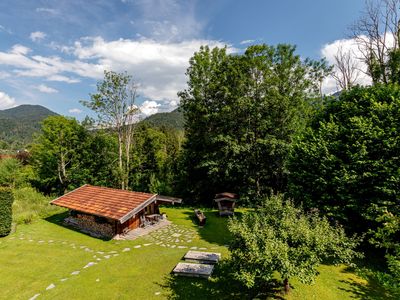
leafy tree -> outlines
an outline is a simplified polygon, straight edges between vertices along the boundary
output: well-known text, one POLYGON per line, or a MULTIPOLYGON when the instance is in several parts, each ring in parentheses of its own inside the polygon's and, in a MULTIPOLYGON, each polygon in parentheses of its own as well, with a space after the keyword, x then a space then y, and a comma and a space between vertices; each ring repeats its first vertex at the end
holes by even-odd
POLYGON ((43 121, 41 133, 36 139, 35 143, 32 148, 32 163, 38 179, 38 184, 46 191, 50 192, 55 188, 62 193, 66 191, 69 185, 73 183, 72 178, 79 171, 80 161, 80 153, 86 133, 84 129, 75 119, 71 119, 60 116, 50 116, 43 121))
POLYGON ((272 190, 282 190, 286 182, 286 173, 284 163, 292 140, 305 125, 319 94, 320 82, 330 70, 323 61, 302 60, 295 53, 295 47, 288 45, 279 45, 275 47, 264 45, 250 46, 243 55, 228 55, 225 49, 203 47, 190 59, 190 66, 187 71, 188 79, 188 88, 180 93, 181 105, 185 118, 186 143, 184 144, 187 188, 193 198, 206 199, 216 192, 223 190, 232 190, 242 194, 242 200, 246 195, 250 199, 258 198, 272 190))
POLYGON ((303 203, 306 208, 317 208, 324 214, 337 220, 352 230, 365 232, 369 230, 375 232, 380 223, 378 218, 385 211, 395 216, 400 216, 400 208, 398 183, 400 179, 400 163, 398 156, 400 149, 400 87, 396 85, 377 85, 372 87, 365 88, 357 87, 348 92, 342 94, 338 100, 334 100, 327 106, 326 110, 317 117, 312 127, 294 146, 288 165, 290 171, 289 182, 289 191, 293 198, 303 203))
POLYGON ((20 184, 24 181, 23 175, 21 171, 21 166, 20 162, 16 159, 12 158, 7 158, 5 159, 0 159, 0 186, 9 187, 13 188, 20 184))
POLYGON ((326 218, 320 218, 316 212, 305 214, 301 208, 295 207, 292 201, 284 201, 282 194, 267 198, 262 207, 253 212, 247 213, 240 219, 234 218, 229 221, 229 229, 233 236, 233 240, 230 246, 232 267, 234 276, 247 287, 259 289, 273 279, 274 272, 278 272, 283 280, 285 292, 290 290, 289 280, 296 277, 303 283, 311 284, 314 280, 318 273, 317 268, 322 262, 327 261, 335 263, 351 263, 352 258, 360 255, 353 250, 358 245, 358 239, 346 237, 344 229, 338 225, 332 226, 326 218))
POLYGON ((90 101, 81 101, 84 105, 97 112, 100 126, 111 129, 112 127, 117 132, 118 140, 118 162, 120 183, 122 189, 127 189, 129 185, 130 159, 130 150, 132 143, 132 134, 134 119, 134 115, 138 112, 138 108, 134 104, 136 97, 136 87, 132 81, 132 77, 124 73, 117 73, 110 71, 104 71, 104 80, 97 83, 97 93, 91 95, 90 101))

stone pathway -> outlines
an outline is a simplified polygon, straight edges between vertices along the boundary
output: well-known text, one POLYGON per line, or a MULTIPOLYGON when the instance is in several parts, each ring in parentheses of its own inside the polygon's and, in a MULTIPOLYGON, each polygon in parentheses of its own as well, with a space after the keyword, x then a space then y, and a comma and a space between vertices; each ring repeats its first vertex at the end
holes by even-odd
MULTIPOLYGON (((198 233, 193 229, 178 225, 170 223, 151 231, 145 236, 143 236, 144 243, 122 248, 118 251, 115 250, 106 252, 107 251, 97 251, 88 247, 88 246, 62 240, 42 239, 36 241, 32 238, 26 238, 22 232, 18 238, 18 240, 36 243, 40 248, 40 245, 60 245, 74 249, 83 251, 93 253, 93 260, 83 264, 82 268, 71 272, 69 276, 81 276, 82 272, 87 268, 94 267, 102 262, 110 260, 120 255, 127 255, 134 251, 140 251, 141 248, 151 246, 167 247, 169 248, 199 250, 208 250, 204 247, 192 246, 193 241, 197 241, 199 237, 198 233)), ((54 282, 61 284, 69 279, 68 276, 59 279, 51 283, 40 293, 35 294, 28 300, 35 300, 43 293, 49 290, 57 288, 57 286, 54 282)), ((10 240, 14 240, 18 237, 13 236, 8 239, 10 240)), ((99 282, 101 278, 97 278, 95 282, 99 282)), ((156 292, 155 295, 160 295, 160 292, 156 292)))

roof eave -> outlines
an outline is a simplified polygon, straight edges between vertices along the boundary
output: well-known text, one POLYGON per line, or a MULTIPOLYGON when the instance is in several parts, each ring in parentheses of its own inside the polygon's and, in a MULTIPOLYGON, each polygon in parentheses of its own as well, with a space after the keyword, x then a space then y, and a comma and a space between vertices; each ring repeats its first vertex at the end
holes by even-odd
POLYGON ((154 195, 144 202, 122 217, 118 220, 121 224, 125 222, 136 214, 147 206, 153 202, 157 199, 157 194, 154 194, 154 195))

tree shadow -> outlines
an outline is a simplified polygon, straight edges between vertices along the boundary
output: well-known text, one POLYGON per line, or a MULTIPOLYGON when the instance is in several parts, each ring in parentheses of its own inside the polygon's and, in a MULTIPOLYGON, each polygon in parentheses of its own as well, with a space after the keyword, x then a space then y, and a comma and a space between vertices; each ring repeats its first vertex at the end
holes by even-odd
MULTIPOLYGON (((202 239, 208 242, 213 244, 224 245, 228 245, 231 240, 231 234, 228 229, 228 222, 230 217, 220 217, 217 210, 205 209, 200 210, 205 214, 206 218, 206 222, 204 226, 199 226, 199 222, 193 211, 191 212, 186 211, 184 214, 192 223, 196 228, 199 235, 202 239)), ((235 215, 237 218, 241 218, 242 214, 241 212, 235 212, 235 215)))
MULTIPOLYGON (((374 277, 370 275, 365 275, 363 276, 367 283, 360 282, 353 279, 339 280, 346 285, 345 289, 341 287, 338 288, 351 294, 352 294, 351 298, 366 300, 371 300, 375 299, 379 300, 384 299, 395 300, 396 298, 388 292, 385 288, 378 284, 378 283, 374 277)), ((347 267, 341 272, 348 273, 355 273, 355 269, 351 267, 347 267)))
POLYGON ((208 279, 201 278, 176 276, 172 274, 165 277, 163 283, 158 285, 168 291, 168 299, 175 300, 180 300, 189 299, 193 300, 197 299, 201 300, 206 299, 278 299, 285 299, 279 295, 282 285, 277 281, 273 281, 263 288, 263 292, 253 289, 253 290, 245 288, 231 277, 229 270, 229 263, 223 261, 218 265, 216 265, 212 276, 208 279))
POLYGON ((48 217, 44 219, 48 222, 55 224, 59 226, 78 233, 83 234, 96 239, 104 241, 109 241, 113 239, 109 237, 100 237, 91 235, 90 233, 80 229, 74 226, 66 224, 63 220, 68 217, 70 212, 66 211, 64 212, 55 214, 48 217))

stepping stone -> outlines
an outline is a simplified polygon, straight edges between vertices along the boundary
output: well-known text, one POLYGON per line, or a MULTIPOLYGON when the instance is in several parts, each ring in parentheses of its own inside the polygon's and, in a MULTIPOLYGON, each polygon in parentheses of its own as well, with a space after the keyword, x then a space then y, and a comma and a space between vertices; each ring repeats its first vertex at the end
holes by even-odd
POLYGON ((104 258, 108 259, 112 256, 109 255, 105 255, 104 258))
POLYGON ((100 261, 101 261, 101 258, 98 258, 95 260, 100 261))
POLYGON ((166 245, 164 244, 162 244, 159 246, 166 247, 166 245))
POLYGON ((117 253, 117 251, 111 251, 107 253, 114 254, 112 253, 117 253))
POLYGON ((177 245, 172 245, 171 248, 175 248, 176 246, 177 245))
POLYGON ((55 288, 56 287, 53 283, 49 285, 46 289, 47 290, 49 290, 55 288))
POLYGON ((86 248, 86 246, 80 246, 81 249, 86 248))
POLYGON ((96 279, 96 282, 99 282, 100 280, 101 279, 96 279))
POLYGON ((94 255, 93 258, 97 258, 97 255, 94 255))
POLYGON ((70 274, 72 275, 77 275, 81 272, 79 271, 75 271, 70 274))
POLYGON ((39 239, 38 243, 44 243, 44 241, 40 240, 39 239))
POLYGON ((88 264, 83 267, 85 269, 92 266, 96 264, 97 263, 91 262, 88 263, 88 264))
POLYGON ((188 247, 187 246, 178 246, 179 249, 183 249, 188 247))
POLYGON ((195 250, 198 248, 194 246, 195 247, 191 247, 190 249, 195 250))
POLYGON ((67 244, 67 242, 63 241, 62 244, 67 244))
POLYGON ((59 281, 64 282, 67 280, 68 280, 68 278, 64 278, 59 281))
POLYGON ((33 240, 29 240, 29 242, 33 242, 33 240))
POLYGON ((18 238, 21 240, 24 240, 24 238, 22 237, 18 238))
POLYGON ((157 296, 161 294, 161 292, 155 292, 155 296, 156 294, 157 296))
POLYGON ((221 253, 204 252, 198 251, 194 251, 190 250, 185 254, 184 258, 185 260, 194 261, 204 264, 217 264, 221 257, 221 253))
POLYGON ((85 251, 89 252, 93 252, 94 251, 89 248, 85 248, 85 251))
POLYGON ((147 243, 147 244, 142 245, 144 246, 148 246, 153 244, 151 243, 147 243))
POLYGON ((118 253, 113 255, 115 257, 120 255, 118 253))
POLYGON ((175 233, 171 235, 174 237, 179 237, 182 235, 178 233, 175 233))
POLYGON ((141 248, 141 245, 137 245, 135 246, 133 247, 135 248, 141 248))
POLYGON ((199 250, 206 250, 208 249, 204 247, 200 247, 202 248, 199 248, 199 250))
POLYGON ((103 254, 105 253, 101 251, 97 251, 98 254, 103 254))
POLYGON ((192 240, 188 240, 185 242, 189 243, 193 241, 192 240))
POLYGON ((177 239, 176 238, 175 243, 179 243, 180 241, 181 240, 177 239))
POLYGON ((208 278, 211 276, 214 266, 212 265, 204 264, 182 263, 178 263, 172 272, 176 275, 195 277, 208 278))
POLYGON ((126 252, 132 250, 129 248, 125 248, 121 251, 124 252, 126 252))
POLYGON ((32 297, 28 300, 34 300, 41 294, 39 293, 37 294, 36 294, 32 297))
POLYGON ((47 241, 50 243, 51 243, 55 242, 52 240, 47 241))

